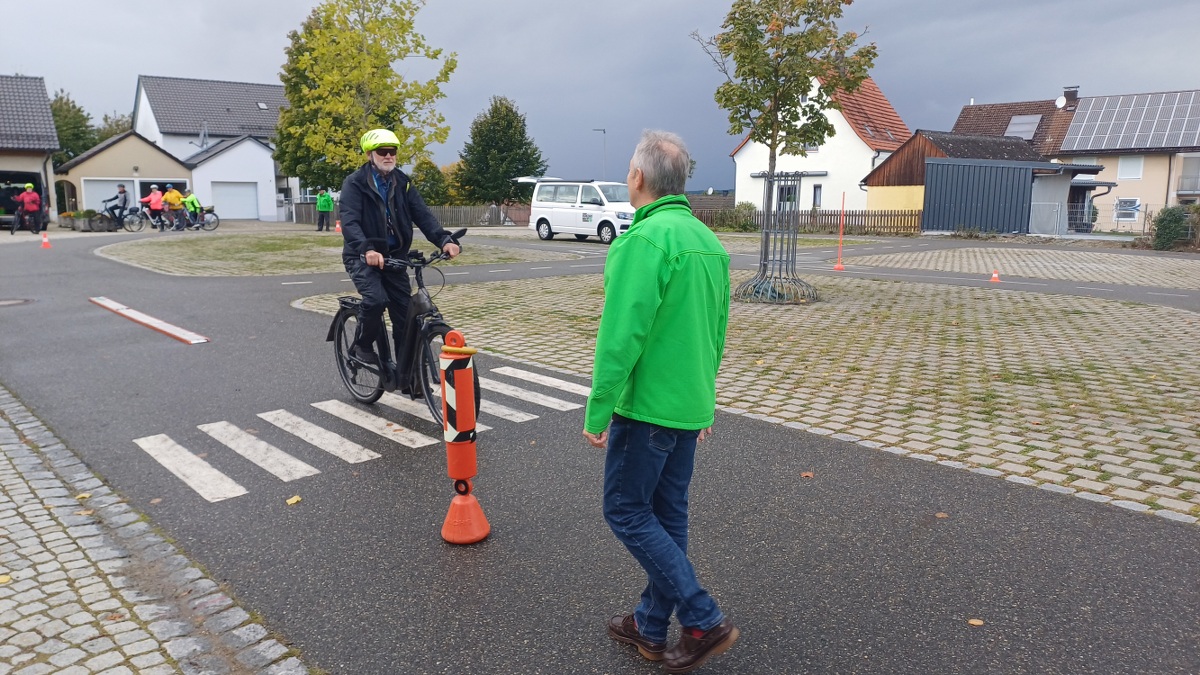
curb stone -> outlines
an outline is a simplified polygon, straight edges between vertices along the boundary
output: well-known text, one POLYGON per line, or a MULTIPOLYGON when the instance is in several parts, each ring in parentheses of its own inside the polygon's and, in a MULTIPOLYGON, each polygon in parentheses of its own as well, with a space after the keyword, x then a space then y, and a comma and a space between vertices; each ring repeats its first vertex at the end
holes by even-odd
POLYGON ((246 675, 302 675, 311 671, 283 642, 260 625, 221 588, 108 487, 8 390, 0 386, 0 673, 103 672, 149 675, 219 673, 246 675))

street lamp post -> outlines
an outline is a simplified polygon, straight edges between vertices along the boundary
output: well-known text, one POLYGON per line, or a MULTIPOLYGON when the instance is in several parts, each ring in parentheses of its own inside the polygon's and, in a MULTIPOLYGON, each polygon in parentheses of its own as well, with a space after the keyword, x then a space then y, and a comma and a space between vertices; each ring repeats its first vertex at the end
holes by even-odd
POLYGON ((603 140, 602 171, 602 180, 607 180, 607 152, 606 133, 606 129, 602 128, 595 128, 591 131, 597 131, 602 133, 603 140))

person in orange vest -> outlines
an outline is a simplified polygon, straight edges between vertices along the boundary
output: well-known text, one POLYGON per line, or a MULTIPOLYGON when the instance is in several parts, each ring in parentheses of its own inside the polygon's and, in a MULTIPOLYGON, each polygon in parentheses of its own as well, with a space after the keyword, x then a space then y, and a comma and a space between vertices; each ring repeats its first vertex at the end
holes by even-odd
POLYGON ((163 194, 160 192, 157 184, 151 184, 151 191, 148 196, 140 199, 139 201, 148 205, 149 210, 152 222, 160 232, 165 231, 166 225, 162 215, 163 209, 163 194))

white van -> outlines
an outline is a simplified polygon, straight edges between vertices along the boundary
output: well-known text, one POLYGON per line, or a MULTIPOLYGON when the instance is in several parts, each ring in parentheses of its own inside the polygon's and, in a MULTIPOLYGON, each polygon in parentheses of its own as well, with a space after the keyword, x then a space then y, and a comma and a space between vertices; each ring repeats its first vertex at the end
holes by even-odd
POLYGON ((631 223, 635 210, 630 203, 627 185, 623 183, 591 180, 576 181, 542 178, 536 183, 531 204, 530 228, 535 229, 540 239, 549 240, 557 234, 573 234, 579 241, 595 235, 606 245, 626 231, 631 223))

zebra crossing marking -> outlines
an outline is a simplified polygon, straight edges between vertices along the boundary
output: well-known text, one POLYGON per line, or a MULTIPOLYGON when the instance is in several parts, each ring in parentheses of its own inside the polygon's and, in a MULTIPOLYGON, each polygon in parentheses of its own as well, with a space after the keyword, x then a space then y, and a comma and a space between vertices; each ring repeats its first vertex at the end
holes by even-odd
POLYGON ((286 482, 317 474, 319 470, 239 428, 228 422, 222 421, 214 423, 198 425, 199 429, 246 459, 286 482))
MULTIPOLYGON (((389 392, 385 392, 381 397, 378 402, 384 405, 410 414, 435 424, 434 419, 424 402, 411 399, 389 392)), ((482 423, 476 422, 476 431, 479 432, 490 430, 492 428, 482 423)))
POLYGON ((326 429, 301 418, 285 410, 281 409, 258 414, 257 416, 287 432, 348 463, 360 463, 381 457, 381 455, 326 429))
POLYGON ((514 398, 560 411, 567 411, 581 408, 582 405, 530 391, 483 377, 479 377, 480 384, 485 389, 506 395, 514 398))
POLYGON ((590 387, 545 375, 506 366, 492 369, 491 372, 516 378, 540 384, 586 397, 590 396, 591 391, 590 387))
POLYGON ((540 416, 508 407, 491 401, 487 399, 482 399, 480 403, 480 412, 514 422, 519 423, 536 419, 540 416))
POLYGON ((161 434, 135 439, 133 442, 171 473, 208 501, 214 503, 246 494, 247 490, 201 458, 188 451, 165 434, 161 434))
POLYGON ((429 437, 375 415, 370 414, 338 400, 329 400, 320 402, 312 403, 313 407, 323 411, 408 447, 417 448, 440 443, 439 439, 429 437))

